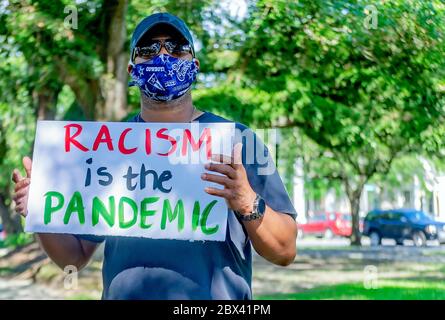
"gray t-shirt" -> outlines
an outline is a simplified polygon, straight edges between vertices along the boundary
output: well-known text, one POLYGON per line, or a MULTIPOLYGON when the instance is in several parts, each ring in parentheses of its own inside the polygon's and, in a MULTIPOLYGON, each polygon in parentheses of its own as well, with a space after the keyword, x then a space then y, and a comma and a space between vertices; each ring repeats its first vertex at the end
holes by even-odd
MULTIPOLYGON (((77 235, 78 238, 95 242, 105 242, 103 269, 103 299, 239 299, 252 299, 251 281, 252 277, 252 249, 250 240, 244 226, 229 208, 226 241, 189 241, 107 236, 77 235)), ((246 148, 246 142, 252 131, 244 125, 236 123, 236 128, 247 135, 243 135, 243 161, 251 186, 265 201, 268 206, 275 210, 296 218, 295 210, 267 149, 257 136, 253 134, 255 149, 246 148), (263 148, 266 161, 259 161, 255 155, 257 149, 263 148)), ((205 112, 194 121, 205 123, 232 122, 209 112, 205 112)), ((139 116, 129 120, 135 122, 142 121, 139 116)))

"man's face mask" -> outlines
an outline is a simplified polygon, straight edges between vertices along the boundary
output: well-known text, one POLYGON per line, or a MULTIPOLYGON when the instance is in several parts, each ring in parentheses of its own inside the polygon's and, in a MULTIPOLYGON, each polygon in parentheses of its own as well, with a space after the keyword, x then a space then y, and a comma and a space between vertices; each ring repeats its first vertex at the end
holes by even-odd
POLYGON ((131 74, 133 80, 129 86, 137 85, 148 98, 158 101, 170 101, 180 97, 188 91, 194 81, 199 70, 194 59, 190 61, 174 57, 167 54, 161 54, 151 59, 146 62, 134 65, 131 74))

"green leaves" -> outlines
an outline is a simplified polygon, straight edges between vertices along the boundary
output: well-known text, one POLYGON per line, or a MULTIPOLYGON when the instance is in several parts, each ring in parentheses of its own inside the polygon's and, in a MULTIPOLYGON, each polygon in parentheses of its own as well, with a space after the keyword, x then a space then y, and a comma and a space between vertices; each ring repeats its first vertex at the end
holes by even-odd
POLYGON ((424 143, 420 133, 442 124, 445 113, 443 106, 443 91, 439 90, 437 74, 443 74, 445 62, 445 47, 443 41, 445 11, 440 2, 436 1, 423 5, 413 1, 376 2, 378 13, 378 29, 365 28, 363 22, 366 17, 364 9, 369 4, 364 1, 300 1, 296 3, 275 2, 258 0, 256 8, 251 8, 247 31, 247 39, 241 52, 240 59, 246 66, 244 75, 270 94, 269 101, 282 101, 273 107, 281 109, 273 115, 288 117, 287 123, 297 125, 322 148, 337 152, 341 162, 345 160, 342 154, 352 155, 353 166, 365 172, 356 159, 370 149, 369 155, 387 163, 396 154, 416 150, 424 143))
MULTIPOLYGON (((196 1, 139 0, 129 2, 126 17, 126 49, 135 26, 147 15, 157 11, 168 11, 183 18, 189 26, 195 39, 201 70, 193 95, 196 106, 258 128, 283 127, 283 140, 286 174, 290 176, 296 155, 305 159, 307 187, 313 192, 342 184, 351 196, 376 174, 383 180, 392 165, 402 155, 425 154, 439 162, 444 156, 445 80, 445 5, 439 0, 425 1, 409 0, 373 1, 377 13, 376 28, 366 24, 370 17, 369 1, 323 0, 276 1, 268 0, 247 1, 247 13, 242 19, 232 17, 226 2, 206 0, 196 1)), ((103 106, 103 83, 113 77, 108 70, 107 45, 112 37, 106 27, 113 1, 99 0, 77 2, 78 29, 65 28, 64 21, 67 14, 62 9, 72 1, 17 0, 8 2, 6 9, 0 9, 0 46, 1 136, 25 134, 19 130, 12 132, 13 122, 21 120, 31 131, 38 109, 37 96, 47 97, 49 92, 55 93, 58 101, 53 104, 59 116, 74 119, 92 118, 103 106)), ((18 164, 18 154, 28 153, 32 140, 27 138, 12 145, 6 144, 6 160, 18 164)), ((131 89, 128 95, 128 113, 134 112, 140 108, 139 91, 131 89)), ((5 153, 5 146, 0 137, 0 153, 5 153)))

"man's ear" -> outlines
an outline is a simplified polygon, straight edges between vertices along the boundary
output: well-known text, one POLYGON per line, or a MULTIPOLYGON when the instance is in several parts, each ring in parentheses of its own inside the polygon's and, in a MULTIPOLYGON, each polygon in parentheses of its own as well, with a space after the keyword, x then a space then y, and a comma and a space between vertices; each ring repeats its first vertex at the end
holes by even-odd
POLYGON ((200 62, 198 58, 195 58, 195 63, 199 70, 200 66, 200 62))

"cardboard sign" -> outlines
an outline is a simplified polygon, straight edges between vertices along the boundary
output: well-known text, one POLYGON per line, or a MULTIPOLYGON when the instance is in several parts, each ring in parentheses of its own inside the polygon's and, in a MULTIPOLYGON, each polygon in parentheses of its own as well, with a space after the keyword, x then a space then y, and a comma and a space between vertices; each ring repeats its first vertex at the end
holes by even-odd
POLYGON ((224 241, 226 234, 228 208, 224 199, 207 194, 203 189, 210 186, 218 188, 222 186, 201 179, 201 174, 205 172, 204 164, 209 163, 212 154, 231 155, 235 128, 233 123, 143 123, 39 121, 37 125, 27 217, 25 230, 29 232, 81 234, 142 237, 161 239, 204 240, 224 241))

